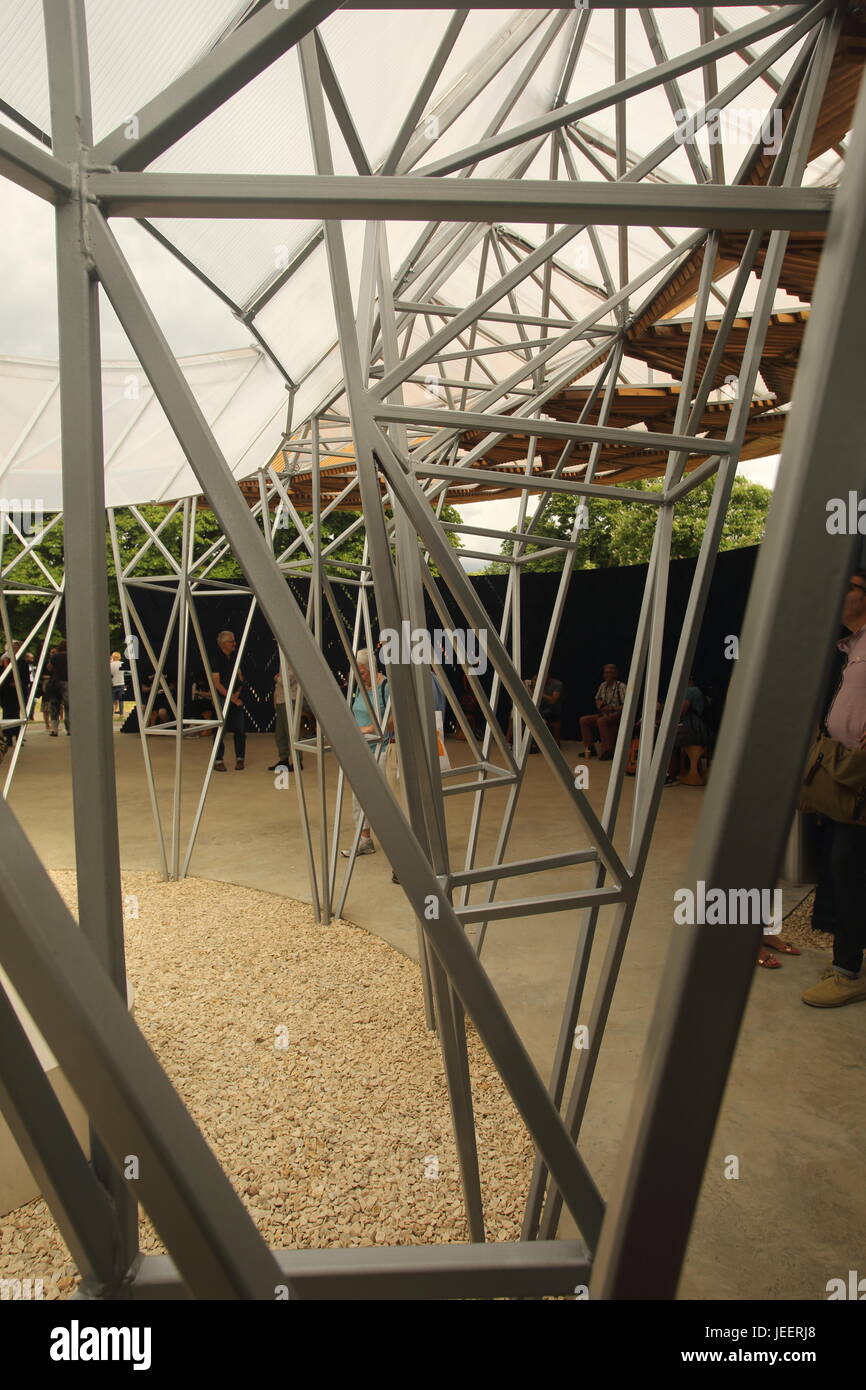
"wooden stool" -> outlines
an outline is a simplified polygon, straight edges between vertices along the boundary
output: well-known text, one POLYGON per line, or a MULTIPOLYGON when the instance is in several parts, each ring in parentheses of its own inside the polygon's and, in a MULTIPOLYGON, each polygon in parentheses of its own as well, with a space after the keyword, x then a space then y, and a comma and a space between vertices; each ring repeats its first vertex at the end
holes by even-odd
POLYGON ((693 786, 705 786, 707 779, 707 748, 703 745, 684 746, 679 752, 686 765, 685 770, 680 771, 679 780, 681 784, 693 786))

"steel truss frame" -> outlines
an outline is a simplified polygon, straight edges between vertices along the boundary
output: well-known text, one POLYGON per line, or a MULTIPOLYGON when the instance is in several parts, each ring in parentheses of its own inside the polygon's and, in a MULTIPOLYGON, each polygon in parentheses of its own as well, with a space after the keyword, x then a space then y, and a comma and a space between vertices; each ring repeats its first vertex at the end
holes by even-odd
MULTIPOLYGON (((612 1198, 604 1203, 577 1145, 643 872, 790 231, 829 230, 775 504, 752 595, 740 662, 693 858, 694 878, 718 886, 774 882, 822 672, 814 664, 789 682, 789 651, 825 637, 851 556, 824 533, 821 496, 852 485, 866 301, 866 102, 860 101, 840 192, 801 186, 843 18, 829 1, 782 8, 732 30, 703 6, 700 45, 669 61, 649 10, 641 14, 658 67, 626 77, 624 5, 615 5, 615 84, 575 103, 566 99, 592 15, 530 5, 509 37, 432 107, 446 129, 515 53, 527 60, 504 105, 476 144, 423 166, 419 128, 464 19, 455 15, 383 168, 371 168, 317 26, 336 6, 323 0, 257 9, 142 112, 136 141, 118 131, 93 145, 83 0, 45 0, 53 131, 50 151, 0 126, 0 171, 56 206, 73 779, 80 934, 7 805, 0 805, 0 960, 85 1106, 93 1124, 91 1162, 81 1152, 1 992, 0 1099, 93 1297, 249 1297, 425 1297, 560 1295, 588 1282, 595 1297, 673 1297, 752 970, 755 937, 701 926, 674 941, 612 1198), (206 658, 195 604, 219 589, 209 572, 229 546, 249 580, 250 606, 239 654, 258 604, 318 721, 314 740, 300 737, 301 695, 292 710, 292 747, 315 756, 320 839, 314 846, 305 781, 295 778, 314 908, 323 922, 342 912, 353 864, 338 885, 337 852, 345 778, 355 790, 416 915, 427 1024, 439 1033, 471 1242, 463 1247, 270 1252, 127 1013, 109 689, 94 682, 107 629, 98 290, 106 294, 221 526, 224 540, 195 555, 195 499, 177 502, 157 526, 136 512, 143 544, 124 568, 113 515, 108 514, 126 632, 144 644, 156 674, 148 703, 132 664, 148 786, 166 877, 187 872, 215 751, 185 848, 180 815, 184 734, 225 723, 192 719, 183 708, 190 632, 206 658), (308 217, 313 209, 322 226, 338 329, 343 381, 286 440, 287 456, 311 475, 312 521, 302 522, 285 472, 263 467, 257 504, 249 509, 110 229, 111 216, 308 217), (605 807, 597 817, 537 709, 564 609, 571 567, 564 565, 532 699, 522 681, 520 575, 552 495, 637 499, 656 511, 655 536, 605 807), (428 566, 434 563, 465 626, 483 637, 494 673, 491 693, 473 681, 486 730, 479 739, 455 701, 470 764, 439 773, 429 672, 407 663, 387 671, 408 814, 401 812, 351 715, 359 645, 373 646, 372 597, 379 627, 425 626, 424 592, 447 627, 454 623, 428 566), (150 173, 153 160, 293 44, 299 53, 316 174, 272 180, 150 173), (628 98, 662 84, 674 110, 680 75, 704 70, 706 103, 692 119, 696 128, 762 76, 786 125, 766 186, 753 187, 691 150, 695 186, 674 185, 657 171, 678 140, 673 132, 642 160, 628 153, 628 98), (490 922, 578 910, 578 941, 550 1082, 539 1076, 479 960, 490 922), (643 433, 609 426, 638 295, 700 246, 703 257, 672 431, 643 433), (520 1243, 486 1245, 464 1018, 469 1015, 530 1131, 537 1154, 520 1243), (440 510, 453 484, 502 485, 521 492, 503 618, 497 632, 449 545, 440 510), (692 485, 717 479, 672 674, 664 692, 660 670, 674 506, 692 485), (532 741, 574 816, 579 848, 565 856, 507 857, 532 741), (701 422, 766 232, 770 236, 724 439, 705 438, 701 422), (604 445, 665 452, 663 488, 652 495, 595 482, 604 445), (556 291, 572 273, 557 254, 587 226, 599 269, 598 307, 574 323, 556 291), (551 111, 519 127, 506 126, 521 86, 558 35, 567 40, 551 111), (700 354, 723 228, 750 232, 708 359, 700 354), (626 227, 657 224, 705 229, 672 243, 647 270, 630 273, 626 227), (569 866, 589 879, 568 893, 496 899, 500 882, 569 866), (176 739, 170 839, 164 835, 148 746, 152 735, 176 739), (170 624, 156 652, 135 611, 135 586, 146 582, 172 594, 170 624), (626 849, 614 847, 628 742, 640 711, 644 728, 626 849), (453 258, 478 253, 476 296, 465 308, 439 301, 453 258), (432 218, 402 267, 390 267, 385 220, 432 218), (445 797, 472 797, 471 830, 463 863, 451 863, 445 797), (594 381, 575 425, 550 421, 545 403, 592 370, 594 381), (351 674, 346 696, 321 653, 324 604, 333 612, 351 674), (367 218, 360 292, 354 303, 340 218, 367 218), (612 907, 612 928, 592 1006, 583 995, 601 907, 612 907), (525 463, 508 473, 474 466, 512 432, 528 438, 525 463), (477 862, 489 790, 508 790, 491 863, 477 862), (143 1259, 136 1248, 136 1202, 141 1199, 172 1257, 143 1259), (364 515, 326 546, 320 524, 357 487, 364 515), (361 177, 335 177, 326 107, 329 103, 361 177), (351 468, 351 481, 322 504, 323 456, 334 447, 351 468), (492 224, 516 209, 545 228, 532 248, 492 224), (364 520, 365 550, 350 579, 335 552, 364 520), (332 589, 339 580, 358 592, 352 631, 345 626, 332 589), (535 455, 550 436, 564 443, 552 475, 538 476, 535 455), (323 762, 332 751, 341 768, 330 829, 323 762), (501 690, 514 704, 513 742, 505 740, 493 712, 501 690), (167 693, 174 718, 156 730, 146 723, 158 687, 167 693), (594 230, 598 223, 619 227, 617 265, 609 264, 594 230), (718 92, 714 62, 737 52, 744 68, 718 92), (154 546, 166 559, 166 575, 143 579, 136 564, 154 546), (572 148, 590 152, 605 181, 580 181, 572 148), (298 533, 282 550, 270 511, 282 505, 298 533), (607 106, 617 113, 613 143, 585 123, 607 106), (542 149, 550 149, 550 180, 527 182, 522 176, 542 149), (308 611, 302 613, 285 580, 310 575, 308 611), (403 390, 420 377, 440 406, 420 407, 403 390), (491 153, 505 155, 497 180, 469 177, 491 153), (563 1201, 582 1239, 555 1241, 563 1201), (182 519, 179 555, 160 536, 171 516, 182 519), (177 633, 177 699, 169 692, 166 656, 177 633), (534 278, 542 312, 525 310, 517 291, 534 278), (486 359, 504 350, 518 362, 499 380, 486 359), (776 80, 771 65, 800 43, 788 77, 776 80), (574 1058, 574 1027, 588 1015, 589 1045, 574 1058), (141 1156, 138 1182, 118 1176, 129 1151, 141 1156), (468 451, 460 442, 465 429, 485 435, 468 451), (579 474, 572 461, 578 444, 590 446, 579 474), (775 737, 781 708, 789 739, 775 737)), ((248 323, 280 287, 273 279, 243 311, 248 323)), ((46 642, 61 590, 47 586, 46 642)), ((579 541, 580 519, 559 546, 568 560, 579 541)))
POLYGON ((64 580, 58 580, 49 571, 38 554, 38 547, 60 518, 56 515, 27 536, 10 517, 0 534, 0 617, 7 652, 12 650, 13 641, 7 600, 27 596, 45 600, 44 608, 21 643, 20 650, 25 653, 38 641, 39 645, 32 684, 25 693, 18 664, 10 662, 0 674, 0 684, 14 685, 18 706, 18 716, 0 719, 0 726, 7 737, 8 762, 6 766, 2 795, 8 794, 26 734, 28 721, 33 715, 51 639, 63 596, 64 580), (41 574, 41 581, 16 577, 15 571, 31 556, 41 574), (9 560, 4 560, 4 551, 10 538, 19 546, 9 560))

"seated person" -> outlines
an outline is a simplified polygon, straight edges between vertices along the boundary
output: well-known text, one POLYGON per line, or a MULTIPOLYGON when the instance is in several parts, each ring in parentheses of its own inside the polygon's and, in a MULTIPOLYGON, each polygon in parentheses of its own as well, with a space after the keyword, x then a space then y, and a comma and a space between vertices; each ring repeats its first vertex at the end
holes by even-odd
MULTIPOLYGON (((486 726, 485 718, 465 671, 461 669, 462 685, 462 691, 459 697, 459 702, 476 739, 483 737, 486 726)), ((454 736, 459 739, 466 738, 459 726, 454 736)))
MULTIPOLYGON (((546 725, 553 733, 552 724, 560 724, 563 699, 563 682, 549 675, 545 682, 544 689, 538 706, 539 712, 546 725)), ((534 696, 535 692, 537 679, 537 675, 524 682, 525 686, 529 693, 534 696)), ((533 743, 530 752, 536 754, 539 750, 537 744, 533 743)))
MULTIPOLYGON (((176 690, 175 683, 170 681, 166 682, 164 677, 159 683, 153 706, 147 722, 149 726, 169 722, 174 716, 165 692, 165 685, 167 684, 172 696, 176 697, 176 690)), ((146 710, 151 691, 153 686, 154 674, 151 673, 144 678, 141 688, 143 706, 146 710)))
POLYGON ((618 679, 618 670, 614 664, 608 663, 603 668, 603 680, 595 695, 596 713, 580 717, 580 727, 585 749, 584 757, 595 756, 594 744, 597 738, 601 745, 600 760, 611 760, 625 697, 626 685, 618 679))
MULTIPOLYGON (((212 721, 216 719, 216 715, 213 701, 207 682, 206 676, 201 670, 192 684, 190 696, 192 717, 196 719, 212 721)), ((198 737, 209 737, 212 732, 208 729, 193 731, 198 737)))
POLYGON ((684 694, 680 718, 675 737, 673 754, 665 785, 672 785, 677 781, 680 768, 680 750, 685 747, 700 746, 707 747, 709 743, 709 730, 704 718, 705 710, 705 700, 703 694, 696 684, 693 673, 684 694))

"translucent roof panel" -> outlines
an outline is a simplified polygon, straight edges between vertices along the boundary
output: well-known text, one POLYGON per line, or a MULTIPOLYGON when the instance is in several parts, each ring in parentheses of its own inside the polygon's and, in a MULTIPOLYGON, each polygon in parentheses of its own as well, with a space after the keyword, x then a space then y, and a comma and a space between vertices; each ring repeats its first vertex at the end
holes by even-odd
MULTIPOLYGON (((126 120, 211 48, 230 23, 236 20, 248 7, 239 0, 207 0, 207 4, 157 0, 85 0, 95 139, 100 139, 126 120)), ((0 31, 4 36, 0 52, 0 92, 4 100, 44 131, 50 132, 50 109, 42 0, 0 0, 0 31)))
MULTIPOLYGON (((782 52, 783 28, 748 40, 755 57, 779 47, 767 80, 751 73, 717 124, 657 158, 658 148, 708 99, 703 69, 683 70, 676 91, 657 85, 625 102, 626 148, 618 165, 616 110, 602 100, 552 138, 545 134, 468 159, 474 145, 545 115, 557 104, 591 100, 617 80, 616 19, 613 9, 503 10, 470 10, 414 127, 394 162, 398 173, 422 174, 430 167, 451 183, 483 178, 611 181, 646 160, 645 177, 656 183, 689 184, 716 176, 719 156, 728 182, 737 175, 776 90, 803 51, 803 37, 782 52), (576 62, 569 61, 578 32, 584 36, 576 62)), ((161 219, 155 228, 247 316, 245 323, 134 223, 115 223, 116 235, 238 477, 266 464, 279 445, 286 409, 285 378, 259 346, 250 344, 249 321, 295 385, 292 420, 298 426, 342 392, 342 369, 322 225, 311 219, 161 219)), ((7 234, 0 258, 15 286, 0 338, 0 352, 26 354, 26 360, 0 363, 0 455, 11 481, 59 499, 59 451, 55 398, 47 399, 57 369, 35 359, 55 353, 52 217, 50 207, 0 184, 7 234)), ((96 139, 118 127, 212 48, 256 7, 246 0, 86 0, 96 139)), ((618 319, 602 302, 619 281, 622 232, 607 226, 588 232, 575 226, 558 250, 549 272, 550 304, 545 299, 546 272, 526 277, 493 299, 472 334, 469 365, 456 338, 415 372, 404 398, 427 405, 450 404, 448 393, 424 385, 425 375, 471 381, 468 408, 492 379, 502 383, 524 362, 508 313, 614 327, 618 319)), ((337 9, 318 30, 366 157, 375 172, 389 156, 455 11, 337 9)), ((298 53, 286 53, 158 158, 151 168, 172 173, 311 174, 314 167, 298 53)), ((403 268, 397 297, 462 308, 543 243, 551 229, 514 218, 501 225, 441 224, 435 228, 397 219, 383 224, 392 276, 403 268)), ((104 313, 105 380, 107 491, 111 502, 172 498, 198 489, 112 313, 104 313)), ((42 130, 50 123, 41 0, 0 0, 0 97, 42 130)), ((707 40, 693 7, 626 12, 622 65, 627 79, 651 75, 659 60, 688 54, 707 40)), ((646 277, 629 302, 631 312, 667 283, 674 266, 657 263, 689 230, 661 225, 627 229, 627 275, 646 277)), ((775 6, 716 7, 717 32, 776 23, 775 6)), ((343 223, 353 303, 358 308, 366 232, 362 222, 343 223)), ((417 353, 449 315, 411 318, 400 310, 400 341, 417 353)), ((595 356, 580 337, 549 357, 547 379, 595 356)), ((335 114, 326 106, 335 172, 354 174, 354 160, 335 114)), ((826 184, 839 176, 839 148, 833 146, 812 161, 805 182, 826 184)), ((743 58, 733 51, 715 64, 715 79, 722 90, 747 72, 743 58)), ((795 284, 778 290, 775 307, 803 306, 795 284)), ((528 324, 524 336, 545 341, 560 329, 528 324)), ((630 378, 646 379, 647 364, 628 356, 630 378)), ((664 312, 688 319, 690 303, 678 300, 664 312)), ((753 307, 759 281, 752 277, 741 308, 753 307)), ((714 286, 721 295, 729 290, 733 271, 714 286)), ((597 375, 594 359, 583 380, 597 375)))
MULTIPOLYGON (((107 505, 164 500, 197 493, 200 488, 138 363, 104 363, 102 377, 107 505)), ((0 440, 3 446, 0 480, 4 496, 31 499, 48 513, 62 507, 58 373, 56 364, 0 357, 0 440)), ((286 398, 278 372, 258 350, 245 349, 181 361, 183 372, 235 475, 242 478, 261 464, 271 429, 279 436, 286 398)))

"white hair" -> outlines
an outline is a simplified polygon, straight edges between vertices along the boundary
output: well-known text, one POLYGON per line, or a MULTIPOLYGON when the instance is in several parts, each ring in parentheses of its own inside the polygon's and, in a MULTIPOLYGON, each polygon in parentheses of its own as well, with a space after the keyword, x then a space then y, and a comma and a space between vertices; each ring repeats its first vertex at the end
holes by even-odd
POLYGON ((375 655, 371 653, 369 649, 363 648, 358 651, 356 655, 356 663, 360 669, 362 667, 370 671, 375 670, 376 666, 375 655))
POLYGON ((230 630, 223 630, 218 634, 217 639, 217 643, 221 644, 224 638, 230 637, 234 638, 235 634, 230 630))

